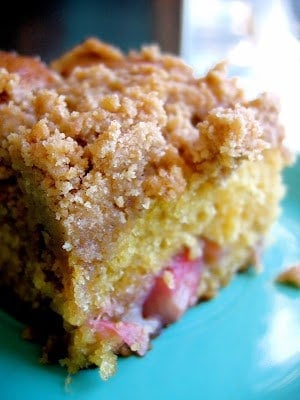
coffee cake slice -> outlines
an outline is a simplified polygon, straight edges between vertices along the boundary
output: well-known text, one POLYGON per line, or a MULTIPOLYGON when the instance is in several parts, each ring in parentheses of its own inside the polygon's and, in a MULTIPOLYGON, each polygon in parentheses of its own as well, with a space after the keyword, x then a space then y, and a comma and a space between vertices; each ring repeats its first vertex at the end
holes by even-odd
MULTIPOLYGON (((44 360, 50 360, 56 348, 56 358, 72 372, 95 365, 99 367, 102 378, 106 379, 114 373, 118 355, 136 354, 144 355, 150 347, 150 341, 165 327, 179 319, 188 308, 214 296, 237 272, 256 264, 268 232, 278 215, 284 190, 281 177, 282 170, 290 161, 284 145, 284 134, 276 101, 267 93, 249 101, 236 79, 227 76, 226 67, 220 62, 202 78, 195 77, 193 70, 178 57, 161 53, 158 47, 150 46, 124 54, 120 50, 91 37, 47 66, 38 59, 11 53, 0 52, 0 186, 0 283, 5 293, 12 293, 35 314, 56 316, 58 329, 54 333, 52 324, 44 327, 44 360)), ((35 329, 40 324, 36 317, 35 329)))

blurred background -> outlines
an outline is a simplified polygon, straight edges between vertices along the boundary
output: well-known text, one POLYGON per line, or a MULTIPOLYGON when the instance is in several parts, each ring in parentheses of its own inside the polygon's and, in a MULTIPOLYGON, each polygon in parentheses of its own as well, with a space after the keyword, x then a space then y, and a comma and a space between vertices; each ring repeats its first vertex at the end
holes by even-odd
POLYGON ((29 0, 22 2, 17 6, 12 2, 7 2, 7 10, 5 14, 6 23, 0 25, 0 48, 7 50, 13 49, 26 54, 39 54, 43 60, 48 61, 60 54, 89 36, 96 36, 126 50, 139 47, 143 44, 155 41, 161 42, 164 48, 174 52, 179 52, 180 18, 182 2, 177 0, 61 0, 29 0))
POLYGON ((182 56, 195 70, 196 74, 202 74, 221 59, 228 59, 230 64, 230 73, 242 77, 250 95, 261 89, 273 91, 282 98, 283 116, 289 126, 289 137, 300 149, 300 126, 297 118, 300 88, 300 0, 106 0, 28 0, 16 6, 13 2, 6 2, 5 23, 0 24, 0 49, 11 50, 30 55, 37 55, 47 63, 91 35, 118 46, 123 50, 136 49, 145 44, 158 43, 163 50, 182 56))

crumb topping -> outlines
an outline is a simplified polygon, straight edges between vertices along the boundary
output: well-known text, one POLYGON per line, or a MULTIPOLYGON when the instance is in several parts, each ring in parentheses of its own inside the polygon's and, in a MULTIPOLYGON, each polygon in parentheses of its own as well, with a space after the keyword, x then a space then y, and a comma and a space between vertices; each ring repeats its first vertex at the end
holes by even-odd
POLYGON ((290 285, 300 288, 300 264, 296 264, 289 267, 277 275, 276 280, 279 283, 290 285))

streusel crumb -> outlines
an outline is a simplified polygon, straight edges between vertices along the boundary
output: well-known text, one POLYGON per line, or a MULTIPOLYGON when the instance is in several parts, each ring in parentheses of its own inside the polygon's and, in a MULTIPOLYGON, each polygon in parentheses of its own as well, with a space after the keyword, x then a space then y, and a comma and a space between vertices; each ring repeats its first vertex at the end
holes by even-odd
POLYGON ((288 284, 300 288, 300 265, 298 264, 294 265, 287 268, 279 274, 276 278, 277 283, 288 284))

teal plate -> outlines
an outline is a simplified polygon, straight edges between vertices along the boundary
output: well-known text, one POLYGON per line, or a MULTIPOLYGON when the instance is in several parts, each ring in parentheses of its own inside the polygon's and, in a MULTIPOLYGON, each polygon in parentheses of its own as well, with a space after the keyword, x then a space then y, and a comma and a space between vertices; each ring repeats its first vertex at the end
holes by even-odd
POLYGON ((300 400, 300 290, 275 283, 276 275, 286 267, 300 260, 300 160, 291 168, 287 169, 284 176, 288 192, 282 204, 283 213, 271 232, 271 243, 263 257, 264 272, 256 276, 252 271, 237 275, 229 286, 223 289, 215 299, 190 309, 179 322, 165 330, 162 335, 154 340, 152 350, 143 358, 133 356, 119 360, 118 373, 107 382, 100 381, 97 369, 82 371, 73 377, 70 383, 66 384, 66 371, 58 366, 45 366, 38 363, 39 347, 20 338, 22 325, 4 313, 0 313, 0 399, 7 400, 19 399, 42 400, 75 400, 79 399, 96 400, 116 399, 129 400, 165 400, 188 399, 223 400, 300 400))

